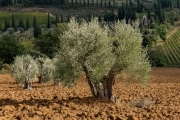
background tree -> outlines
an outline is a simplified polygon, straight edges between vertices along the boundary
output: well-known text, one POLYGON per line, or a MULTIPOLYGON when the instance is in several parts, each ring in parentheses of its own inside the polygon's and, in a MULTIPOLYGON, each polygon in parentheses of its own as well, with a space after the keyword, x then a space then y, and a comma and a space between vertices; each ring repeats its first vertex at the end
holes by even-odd
POLYGON ((51 27, 50 20, 50 16, 48 11, 48 20, 47 25, 49 29, 51 27))
POLYGON ((4 29, 5 31, 8 27, 8 22, 6 16, 5 19, 5 25, 4 29))
POLYGON ((12 76, 15 78, 15 79, 17 83, 23 83, 24 81, 24 89, 32 90, 32 81, 35 77, 36 79, 36 76, 38 72, 39 71, 36 63, 34 59, 29 55, 23 55, 21 56, 16 56, 13 64, 11 64, 12 73, 11 71, 12 76))
POLYGON ((40 36, 39 37, 39 38, 33 41, 34 47, 34 49, 46 55, 50 58, 53 58, 55 52, 57 52, 58 45, 60 44, 59 37, 59 35, 63 33, 63 31, 67 30, 67 29, 66 25, 61 23, 61 24, 58 25, 53 31, 54 32, 49 32, 40 36))
POLYGON ((5 37, 1 37, 0 40, 0 51, 1 49, 0 53, 0 57, 1 61, 3 61, 5 63, 9 64, 13 62, 15 56, 16 57, 17 55, 21 55, 24 50, 24 48, 15 37, 11 36, 3 36, 5 37))
POLYGON ((33 26, 34 28, 37 24, 36 17, 34 15, 33 24, 33 26))
POLYGON ((12 14, 12 27, 15 28, 15 21, 14 14, 12 14))
POLYGON ((34 28, 34 38, 38 38, 42 33, 41 29, 39 25, 36 25, 34 28))
POLYGON ((26 24, 26 29, 29 29, 30 25, 29 24, 29 19, 27 17, 26 24))
POLYGON ((57 14, 56 15, 55 21, 56 27, 59 22, 59 18, 57 14))
POLYGON ((20 27, 24 28, 24 24, 22 20, 22 19, 21 17, 19 23, 18 27, 20 27))
POLYGON ((120 73, 126 73, 132 76, 139 82, 145 84, 149 77, 150 65, 146 57, 146 51, 142 49, 141 45, 142 41, 142 36, 137 27, 129 25, 124 22, 114 22, 116 23, 110 27, 113 28, 113 31, 110 30, 108 26, 104 25, 103 29, 98 22, 97 18, 91 20, 91 22, 86 22, 84 21, 79 25, 73 17, 68 25, 68 30, 61 36, 60 43, 60 48, 58 54, 56 55, 57 61, 55 64, 57 66, 55 70, 55 79, 59 79, 64 86, 71 86, 79 76, 83 70, 86 76, 87 80, 90 87, 92 95, 96 98, 101 98, 110 100, 117 101, 117 100, 113 95, 112 87, 115 82, 115 76, 120 73))

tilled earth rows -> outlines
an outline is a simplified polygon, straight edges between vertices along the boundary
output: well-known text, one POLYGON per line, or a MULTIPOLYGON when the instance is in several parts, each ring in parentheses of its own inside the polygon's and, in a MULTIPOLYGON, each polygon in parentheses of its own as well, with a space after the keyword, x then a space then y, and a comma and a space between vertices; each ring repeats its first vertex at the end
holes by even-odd
POLYGON ((65 120, 87 120, 85 119, 94 120, 108 120, 106 119, 115 120, 176 120, 180 120, 180 68, 153 68, 151 72, 151 77, 149 81, 147 86, 143 86, 133 83, 129 85, 124 84, 120 78, 117 79, 114 88, 114 93, 120 102, 120 105, 106 100, 92 98, 89 87, 84 77, 80 78, 76 86, 71 88, 63 88, 59 86, 53 86, 53 82, 45 83, 41 84, 33 83, 33 91, 24 90, 22 85, 15 84, 15 82, 9 74, 0 75, 0 119, 5 120, 21 119, 24 120, 65 120), (148 106, 140 107, 132 105, 132 101, 137 100, 151 100, 156 102, 148 106))

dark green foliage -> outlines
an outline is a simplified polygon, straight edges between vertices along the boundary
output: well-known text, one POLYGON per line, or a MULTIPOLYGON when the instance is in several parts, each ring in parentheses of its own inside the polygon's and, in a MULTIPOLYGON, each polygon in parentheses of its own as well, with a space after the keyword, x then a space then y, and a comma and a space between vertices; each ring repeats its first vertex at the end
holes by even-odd
POLYGON ((24 7, 33 7, 34 5, 34 0, 24 0, 24 7))
POLYGON ((150 26, 151 29, 156 29, 156 23, 151 23, 150 26))
POLYGON ((91 21, 91 14, 89 10, 88 15, 88 21, 91 21))
POLYGON ((33 24, 33 26, 34 28, 37 24, 36 17, 34 15, 33 24))
POLYGON ((135 20, 138 19, 138 16, 136 12, 134 10, 131 17, 131 20, 135 20))
POLYGON ((180 4, 179 0, 177 0, 177 8, 180 8, 180 4))
POLYGON ((57 52, 57 49, 60 43, 59 36, 59 35, 63 34, 63 31, 67 30, 67 26, 66 25, 61 23, 61 24, 58 25, 52 33, 50 32, 47 33, 40 36, 38 39, 34 40, 34 49, 41 52, 41 53, 46 55, 51 58, 55 55, 53 54, 57 52))
POLYGON ((0 2, 2 6, 5 6, 12 5, 12 0, 1 0, 0 2))
POLYGON ((8 27, 8 22, 6 16, 5 19, 5 27, 4 29, 5 31, 8 27))
POLYGON ((63 14, 61 12, 61 23, 63 23, 63 14))
POLYGON ((24 24, 22 20, 22 19, 21 17, 19 23, 18 27, 20 27, 24 28, 24 24))
POLYGON ((146 46, 153 47, 156 43, 157 45, 157 42, 158 38, 156 32, 153 30, 144 29, 143 32, 143 40, 142 45, 146 47, 148 47, 146 46))
POLYGON ((68 13, 67 23, 68 22, 70 21, 70 14, 68 13))
POLYGON ((125 12, 124 14, 125 10, 124 12, 123 8, 119 8, 118 11, 118 18, 119 20, 123 20, 125 17, 125 12))
POLYGON ((108 12, 104 14, 104 21, 108 22, 112 22, 116 20, 117 20, 117 15, 112 12, 108 12))
POLYGON ((9 20, 7 23, 7 28, 9 28, 10 27, 9 20))
POLYGON ((168 31, 169 32, 166 26, 167 25, 162 24, 157 27, 157 32, 160 38, 165 41, 167 36, 168 31))
POLYGON ((151 65, 155 67, 162 67, 166 66, 163 52, 161 46, 157 46, 159 47, 156 47, 152 49, 149 50, 148 53, 149 60, 151 61, 151 65))
POLYGON ((12 14, 12 28, 13 28, 17 27, 15 25, 15 21, 14 14, 12 14))
POLYGON ((41 29, 39 25, 36 25, 34 28, 34 38, 38 38, 42 33, 41 29))
POLYGON ((59 19, 59 18, 57 14, 56 15, 55 21, 56 27, 59 22, 60 24, 59 19))
POLYGON ((12 63, 12 62, 17 55, 21 55, 24 50, 23 46, 20 44, 18 40, 16 40, 14 36, 5 36, 1 38, 0 39, 0 61, 4 62, 2 63, 6 63, 8 64, 12 63))
POLYGON ((29 29, 30 25, 29 24, 29 19, 27 17, 26 24, 26 29, 29 29))
POLYGON ((50 22, 50 16, 48 11, 48 17, 47 26, 49 29, 51 25, 50 22))

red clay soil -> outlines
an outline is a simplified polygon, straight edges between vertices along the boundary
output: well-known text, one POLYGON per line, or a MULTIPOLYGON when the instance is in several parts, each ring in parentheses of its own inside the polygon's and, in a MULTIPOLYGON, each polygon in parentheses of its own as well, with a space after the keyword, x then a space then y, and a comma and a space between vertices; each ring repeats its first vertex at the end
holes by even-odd
POLYGON ((151 77, 149 81, 147 86, 142 86, 134 83, 129 85, 124 84, 121 79, 117 79, 114 88, 114 93, 120 102, 120 104, 114 103, 106 100, 96 99, 91 97, 90 90, 86 81, 84 77, 81 77, 76 86, 71 88, 63 88, 60 86, 53 86, 53 82, 39 84, 36 82, 33 83, 33 91, 24 90, 22 85, 17 85, 12 77, 8 74, 0 74, 0 120, 11 120, 15 119, 30 120, 84 120, 108 120, 106 119, 113 120, 180 120, 180 68, 153 68, 151 72, 151 77), (142 99, 152 100, 156 103, 140 108, 136 107, 131 104, 133 100, 137 100, 142 99))

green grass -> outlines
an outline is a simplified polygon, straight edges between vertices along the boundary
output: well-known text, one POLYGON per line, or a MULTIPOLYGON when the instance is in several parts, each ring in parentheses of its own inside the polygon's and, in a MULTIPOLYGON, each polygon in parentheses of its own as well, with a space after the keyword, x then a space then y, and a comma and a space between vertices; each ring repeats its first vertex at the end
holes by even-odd
MULTIPOLYGON (((38 26, 40 24, 47 24, 48 15, 43 13, 37 12, 31 12, 33 13, 27 12, 28 13, 22 12, 24 13, 16 12, 12 12, 14 13, 8 12, 0 12, 0 19, 1 23, 0 21, 1 28, 2 30, 5 26, 5 16, 9 22, 10 26, 12 25, 12 14, 14 14, 16 28, 19 24, 20 17, 23 21, 24 25, 26 25, 26 23, 27 17, 29 20, 30 27, 31 26, 33 26, 33 20, 35 15, 38 26)), ((52 19, 53 18, 55 21, 55 18, 51 17, 50 15, 51 21, 52 19)))

